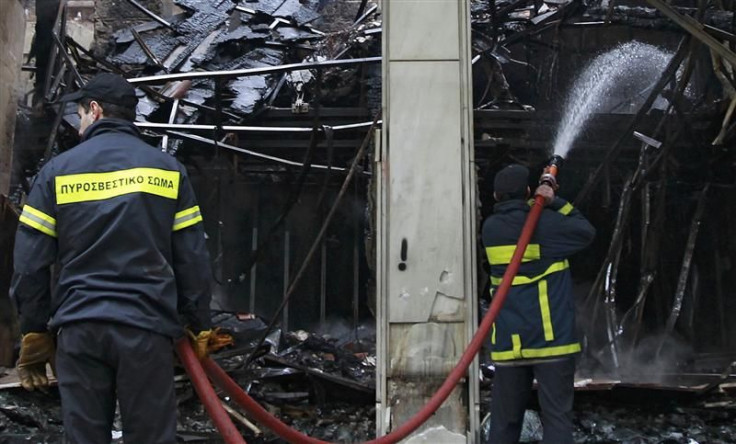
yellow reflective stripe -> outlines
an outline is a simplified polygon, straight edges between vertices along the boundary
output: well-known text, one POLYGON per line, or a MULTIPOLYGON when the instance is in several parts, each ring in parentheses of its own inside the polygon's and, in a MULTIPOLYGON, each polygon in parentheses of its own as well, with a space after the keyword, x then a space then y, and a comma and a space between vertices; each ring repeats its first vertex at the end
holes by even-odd
POLYGON ((135 168, 131 169, 100 173, 91 173, 57 176, 55 180, 56 202, 62 204, 90 201, 104 200, 127 194, 141 192, 156 195, 170 199, 177 199, 178 195, 180 176, 180 172, 153 168, 135 168))
POLYGON ((522 356, 525 358, 540 358, 557 356, 581 352, 581 347, 579 343, 575 343, 573 344, 532 349, 528 349, 522 350, 522 356))
POLYGON ((521 342, 520 335, 516 334, 512 334, 511 338, 512 340, 512 352, 515 359, 519 359, 522 358, 521 342))
POLYGON ((19 219, 19 221, 43 233, 53 237, 57 237, 56 228, 56 220, 52 217, 34 208, 29 205, 25 205, 19 219))
MULTIPOLYGON (((532 349, 525 349, 521 350, 521 358, 524 359, 543 358, 561 356, 581 352, 581 347, 579 343, 574 343, 572 344, 532 349)), ((508 351, 498 352, 491 352, 491 358, 495 361, 502 361, 518 359, 516 352, 513 350, 508 351)))
POLYGON ((563 207, 558 210, 558 212, 564 215, 568 215, 574 208, 573 205, 568 202, 563 207))
POLYGON ((193 225, 203 220, 201 214, 199 206, 194 206, 192 207, 177 213, 176 212, 173 226, 171 231, 177 231, 182 229, 193 225))
POLYGON ((551 318, 551 314, 549 304, 547 285, 547 281, 543 279, 538 282, 539 301, 543 326, 545 341, 554 341, 554 335, 551 318))
MULTIPOLYGON (((556 262, 550 265, 542 274, 532 277, 521 276, 517 275, 513 280, 512 285, 521 285, 533 283, 541 279, 550 274, 564 270, 569 267, 569 263, 566 259, 565 261, 556 262)), ((498 277, 491 276, 491 284, 497 286, 501 284, 502 278, 498 277)))
POLYGON ((496 328, 495 321, 492 325, 492 330, 491 343, 494 344, 496 343, 496 328))
POLYGON ((50 226, 55 227, 56 225, 56 219, 46 214, 39 210, 34 208, 29 205, 24 205, 23 209, 23 213, 30 213, 30 215, 34 216, 49 224, 50 226))
POLYGON ((506 351, 502 352, 491 352, 491 359, 495 361, 501 361, 517 359, 514 355, 514 351, 506 351))
MULTIPOLYGON (((502 265, 510 263, 516 249, 516 245, 503 245, 501 246, 486 247, 486 252, 488 260, 491 265, 502 265)), ((522 258, 522 262, 528 262, 533 260, 537 260, 541 258, 540 248, 540 244, 529 244, 526 249, 522 258)))

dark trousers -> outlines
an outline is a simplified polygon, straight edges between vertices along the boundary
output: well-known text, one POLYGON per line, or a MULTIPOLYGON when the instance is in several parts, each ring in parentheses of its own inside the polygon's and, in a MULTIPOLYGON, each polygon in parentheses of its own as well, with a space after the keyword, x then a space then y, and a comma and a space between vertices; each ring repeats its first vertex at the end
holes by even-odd
POLYGON ((538 383, 538 398, 541 409, 541 416, 543 427, 543 444, 573 444, 573 434, 572 413, 574 393, 574 382, 575 362, 573 356, 562 360, 523 366, 496 366, 492 390, 490 444, 506 444, 518 442, 522 428, 524 413, 531 394, 534 377, 538 383))
POLYGON ((176 444, 176 408, 173 367, 173 346, 170 338, 145 330, 120 324, 96 322, 81 322, 62 326, 58 336, 56 362, 57 374, 62 404, 62 414, 66 442, 73 444, 102 444, 111 442, 111 432, 116 406, 116 397, 120 406, 125 444, 176 444))

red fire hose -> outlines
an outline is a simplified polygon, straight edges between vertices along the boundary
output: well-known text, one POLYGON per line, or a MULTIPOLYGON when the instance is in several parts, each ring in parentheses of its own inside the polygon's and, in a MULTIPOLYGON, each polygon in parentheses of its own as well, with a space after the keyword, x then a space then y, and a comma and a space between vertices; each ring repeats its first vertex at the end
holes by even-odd
MULTIPOLYGON (((524 253, 531 239, 544 206, 544 197, 536 196, 523 228, 510 263, 506 269, 500 285, 496 290, 489 309, 463 355, 440 387, 424 407, 406 422, 383 437, 370 441, 365 444, 393 444, 405 438, 427 420, 443 403, 463 376, 490 331, 492 325, 501 309, 513 280, 517 273, 524 253)), ((254 400, 215 363, 210 357, 203 361, 204 370, 217 386, 229 393, 237 403, 251 414, 259 422, 268 427, 279 436, 291 443, 329 444, 296 431, 265 410, 254 400)), ((562 158, 554 156, 540 181, 552 185, 562 158)), ((200 367, 198 362, 194 362, 195 366, 200 367)))
POLYGON ((209 383, 200 363, 190 344, 186 337, 176 342, 176 350, 181 361, 197 393, 205 408, 215 425, 227 444, 245 444, 247 443, 234 425, 222 406, 218 397, 209 383))

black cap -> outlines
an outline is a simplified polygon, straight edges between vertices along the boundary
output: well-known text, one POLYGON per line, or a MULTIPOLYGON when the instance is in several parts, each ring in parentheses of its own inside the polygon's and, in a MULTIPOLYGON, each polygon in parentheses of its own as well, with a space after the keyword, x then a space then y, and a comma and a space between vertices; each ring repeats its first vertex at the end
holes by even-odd
POLYGON ((74 101, 78 101, 83 98, 89 98, 98 100, 102 102, 121 106, 134 109, 139 101, 135 93, 135 89, 126 79, 119 75, 111 73, 99 73, 91 79, 80 89, 72 93, 64 95, 60 100, 63 102, 74 101))
POLYGON ((529 170, 524 166, 517 164, 512 164, 502 169, 495 175, 494 184, 494 192, 500 196, 507 195, 509 198, 522 199, 526 197, 528 184, 529 170))

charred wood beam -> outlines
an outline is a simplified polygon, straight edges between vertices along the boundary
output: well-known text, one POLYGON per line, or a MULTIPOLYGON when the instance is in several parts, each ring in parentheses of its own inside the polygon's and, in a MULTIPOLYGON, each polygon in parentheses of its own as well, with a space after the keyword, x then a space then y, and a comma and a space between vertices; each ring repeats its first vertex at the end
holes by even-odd
MULTIPOLYGON (((45 79, 38 79, 38 81, 44 81, 43 93, 43 97, 47 99, 53 80, 53 70, 55 69, 57 61, 57 51, 50 51, 50 57, 47 64, 46 63, 45 79)), ((65 35, 66 2, 68 0, 60 0, 57 12, 56 21, 51 34, 65 35)))
POLYGON ((729 41, 732 43, 736 43, 736 35, 733 34, 712 26, 707 24, 703 24, 703 29, 711 35, 716 38, 729 41))
POLYGON ((736 109, 736 94, 734 94, 728 109, 724 117, 722 124, 721 129, 719 133, 712 143, 712 145, 722 145, 728 133, 728 126, 730 121, 733 114, 736 109))
POLYGON ((340 60, 330 60, 319 62, 296 63, 277 66, 273 66, 235 70, 221 71, 208 71, 204 72, 200 71, 133 78, 127 79, 131 84, 147 83, 156 83, 177 80, 208 78, 212 79, 219 78, 241 77, 257 75, 279 73, 307 69, 314 69, 349 66, 367 63, 381 63, 382 57, 369 57, 365 58, 340 60))
POLYGON ((157 58, 150 48, 143 40, 139 33, 134 28, 130 28, 130 31, 134 38, 146 55, 154 64, 160 68, 165 68, 161 61, 157 58))
POLYGON ((135 0, 127 0, 129 4, 130 4, 155 21, 159 23, 176 32, 175 28, 172 24, 167 21, 146 8, 135 0))
POLYGON ((354 19, 354 23, 357 23, 361 17, 362 17, 364 12, 367 5, 368 0, 361 0, 361 2, 359 6, 354 19))
POLYGON ((713 37, 706 32, 702 23, 689 16, 681 14, 670 5, 661 0, 646 0, 651 4, 697 39, 705 44, 714 51, 730 62, 734 66, 736 66, 736 53, 730 50, 713 37))
POLYGON ((84 79, 80 75, 67 51, 65 46, 56 34, 53 34, 54 41, 57 46, 59 52, 62 56, 67 66, 72 73, 79 87, 82 87, 85 83, 84 79))

